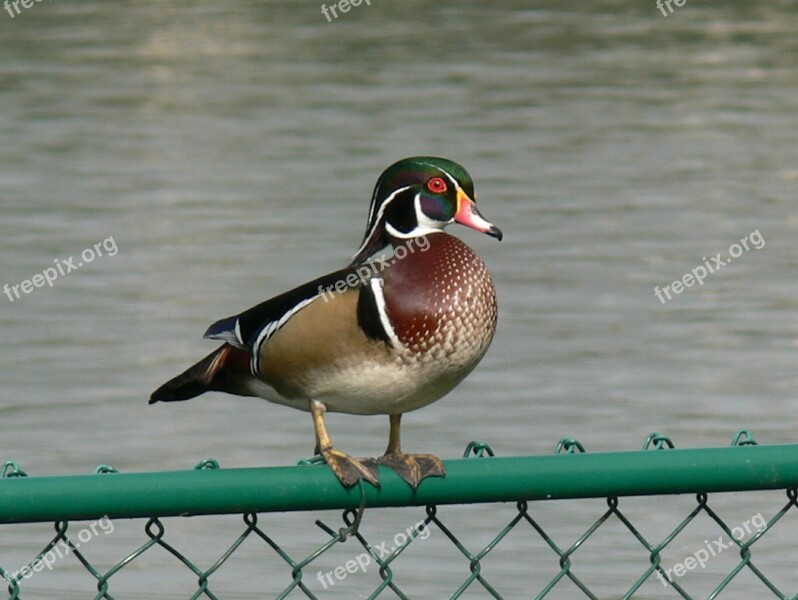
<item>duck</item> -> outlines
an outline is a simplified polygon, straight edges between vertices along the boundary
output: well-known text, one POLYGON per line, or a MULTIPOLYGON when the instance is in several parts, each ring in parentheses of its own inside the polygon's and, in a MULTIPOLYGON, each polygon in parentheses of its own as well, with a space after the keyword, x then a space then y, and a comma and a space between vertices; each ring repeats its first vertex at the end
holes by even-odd
POLYGON ((415 490, 426 477, 446 477, 443 461, 432 454, 408 454, 402 450, 400 432, 402 416, 447 396, 478 365, 490 346, 497 326, 497 305, 495 284, 485 262, 464 242, 443 230, 454 222, 500 240, 503 232, 482 216, 476 205, 473 180, 464 167, 449 159, 421 156, 402 159, 389 166, 378 178, 371 199, 365 234, 349 265, 273 297, 245 311, 212 323, 203 337, 223 342, 219 348, 151 393, 149 403, 185 401, 210 391, 257 398, 311 413, 317 452, 342 484, 348 488, 363 480, 379 488, 379 465, 392 469, 415 490), (327 411, 352 415, 388 415, 390 427, 386 451, 377 458, 354 458, 334 446, 325 421, 327 411))

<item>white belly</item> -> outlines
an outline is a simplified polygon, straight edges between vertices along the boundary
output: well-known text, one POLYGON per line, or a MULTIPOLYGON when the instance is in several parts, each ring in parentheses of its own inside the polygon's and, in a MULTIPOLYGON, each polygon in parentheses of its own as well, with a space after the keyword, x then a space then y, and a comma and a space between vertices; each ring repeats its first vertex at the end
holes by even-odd
POLYGON ((402 369, 398 364, 366 363, 320 377, 324 385, 310 386, 313 391, 312 397, 285 397, 277 393, 271 386, 260 380, 251 379, 249 385, 252 395, 300 410, 309 411, 310 400, 315 399, 324 404, 328 411, 364 415, 387 414, 399 414, 418 409, 439 399, 450 391, 470 372, 471 368, 457 372, 448 372, 445 376, 422 369, 402 369))

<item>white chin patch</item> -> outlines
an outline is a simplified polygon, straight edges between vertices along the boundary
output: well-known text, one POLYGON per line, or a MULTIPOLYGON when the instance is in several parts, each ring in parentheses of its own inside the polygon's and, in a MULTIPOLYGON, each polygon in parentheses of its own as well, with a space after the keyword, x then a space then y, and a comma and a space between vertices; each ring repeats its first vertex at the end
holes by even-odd
POLYGON ((388 233, 393 237, 399 239, 409 239, 433 233, 439 232, 443 230, 443 226, 435 226, 433 227, 420 225, 409 232, 401 232, 388 223, 386 223, 385 228, 388 233))

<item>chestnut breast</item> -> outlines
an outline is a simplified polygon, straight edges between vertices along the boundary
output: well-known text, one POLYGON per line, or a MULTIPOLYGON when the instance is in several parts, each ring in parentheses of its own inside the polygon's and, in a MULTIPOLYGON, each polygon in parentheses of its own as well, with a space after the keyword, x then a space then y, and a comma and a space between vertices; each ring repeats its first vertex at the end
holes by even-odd
POLYGON ((394 262, 384 271, 386 310, 398 338, 411 354, 428 356, 433 359, 446 359, 462 367, 473 367, 485 353, 492 339, 496 327, 497 309, 494 283, 486 265, 472 249, 456 237, 441 232, 425 235, 426 244, 416 238, 395 249, 394 262))

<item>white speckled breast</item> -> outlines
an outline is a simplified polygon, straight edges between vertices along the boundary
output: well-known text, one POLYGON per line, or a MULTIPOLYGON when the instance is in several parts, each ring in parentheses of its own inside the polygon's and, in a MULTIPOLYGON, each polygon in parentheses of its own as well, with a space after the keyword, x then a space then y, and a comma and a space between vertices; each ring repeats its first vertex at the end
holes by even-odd
POLYGON ((423 245, 409 244, 415 250, 396 260, 384 273, 386 308, 396 334, 411 356, 404 358, 434 366, 433 370, 465 376, 479 361, 488 349, 494 334, 497 320, 497 307, 494 283, 486 265, 473 250, 457 238, 442 232, 426 235, 429 246, 422 251, 423 245))

